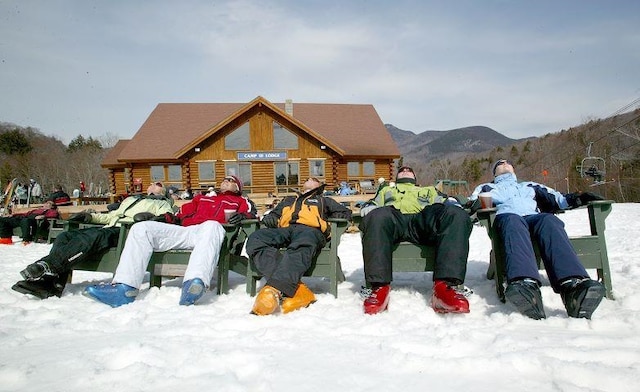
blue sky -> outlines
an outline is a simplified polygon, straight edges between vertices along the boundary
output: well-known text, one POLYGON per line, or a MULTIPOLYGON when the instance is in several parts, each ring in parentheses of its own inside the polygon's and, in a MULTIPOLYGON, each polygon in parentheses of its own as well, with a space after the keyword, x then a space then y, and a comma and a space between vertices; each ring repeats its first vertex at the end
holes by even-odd
POLYGON ((273 102, 363 103, 374 105, 383 122, 418 133, 427 130, 445 130, 482 124, 513 138, 542 135, 607 116, 640 97, 640 1, 503 1, 374 1, 120 1, 0 0, 0 121, 35 127, 66 142, 79 135, 99 137, 109 134, 130 139, 159 102, 247 102, 260 95, 273 102))

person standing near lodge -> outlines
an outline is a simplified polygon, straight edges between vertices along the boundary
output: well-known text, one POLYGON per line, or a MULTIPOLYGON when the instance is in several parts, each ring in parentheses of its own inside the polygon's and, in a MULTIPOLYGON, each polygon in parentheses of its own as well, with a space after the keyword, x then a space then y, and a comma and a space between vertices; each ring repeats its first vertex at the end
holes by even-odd
POLYGON ((49 195, 46 200, 48 201, 52 201, 58 206, 67 206, 72 204, 70 197, 66 192, 64 192, 61 185, 56 185, 52 194, 49 195))
POLYGON ((29 198, 28 202, 31 203, 37 203, 41 202, 43 194, 42 191, 40 184, 33 179, 30 179, 29 194, 29 198))
POLYGON ((225 230, 221 223, 239 224, 242 220, 256 217, 255 206, 250 200, 242 195, 242 181, 235 176, 226 176, 220 186, 220 192, 214 196, 197 195, 192 201, 183 205, 178 215, 166 214, 160 217, 155 217, 151 214, 143 214, 136 216, 136 220, 151 219, 134 224, 129 232, 116 270, 111 284, 92 285, 85 289, 84 294, 97 301, 115 307, 132 303, 137 297, 153 252, 163 252, 174 249, 192 249, 184 276, 179 305, 194 305, 207 291, 217 265, 221 248, 225 237, 225 230), (228 219, 226 210, 233 210, 232 214, 228 219))
POLYGON ((325 245, 330 234, 327 219, 332 218, 351 219, 351 210, 330 198, 321 196, 325 186, 316 178, 312 177, 305 181, 302 192, 297 196, 287 196, 271 211, 263 217, 262 222, 266 227, 251 234, 247 240, 246 247, 247 253, 259 272, 266 276, 266 283, 256 297, 252 311, 255 315, 270 315, 280 308, 282 312, 287 313, 307 306, 316 301, 314 294, 300 279, 310 267, 314 257, 325 245), (287 248, 283 253, 279 252, 281 248, 287 248))
POLYGON ((377 314, 387 309, 390 295, 392 276, 392 258, 394 245, 405 240, 417 244, 427 244, 436 246, 436 256, 433 277, 434 282, 431 303, 432 308, 439 313, 469 313, 469 304, 462 286, 465 279, 472 223, 468 213, 457 205, 449 203, 433 186, 423 187, 416 186, 416 177, 412 168, 405 166, 398 170, 395 186, 386 186, 379 191, 369 205, 361 208, 362 221, 359 226, 361 232, 365 275, 367 287, 363 290, 364 300, 363 306, 365 314, 377 314))
POLYGON ((534 182, 518 182, 512 162, 502 158, 492 165, 493 182, 479 185, 469 198, 469 202, 479 204, 479 193, 489 192, 493 203, 497 208, 495 224, 505 249, 507 287, 505 291, 505 298, 521 313, 532 319, 542 319, 546 318, 540 290, 541 281, 532 241, 533 236, 540 246, 540 253, 553 291, 560 294, 569 317, 590 319, 605 294, 605 288, 601 283, 591 279, 575 253, 564 227, 564 223, 552 212, 579 206, 603 198, 592 193, 574 193, 565 195, 553 189, 534 182))

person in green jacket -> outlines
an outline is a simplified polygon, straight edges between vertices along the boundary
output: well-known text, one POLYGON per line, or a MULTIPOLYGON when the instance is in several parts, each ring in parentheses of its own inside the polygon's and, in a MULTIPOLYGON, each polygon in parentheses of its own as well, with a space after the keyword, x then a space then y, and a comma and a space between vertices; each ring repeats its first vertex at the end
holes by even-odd
POLYGON ((361 209, 362 220, 359 226, 361 232, 366 286, 362 293, 365 297, 363 306, 365 314, 375 314, 386 310, 389 302, 390 284, 392 280, 392 257, 394 245, 404 241, 422 245, 431 245, 436 247, 436 257, 433 277, 434 281, 431 306, 438 313, 469 313, 469 304, 462 286, 465 278, 470 236, 472 228, 472 223, 467 212, 462 209, 458 203, 451 203, 446 195, 441 194, 432 186, 421 187, 416 185, 416 177, 412 168, 405 166, 398 170, 396 184, 383 187, 368 204, 361 209))
POLYGON ((96 213, 82 212, 73 216, 68 220, 83 223, 103 224, 103 226, 67 231, 60 234, 55 240, 49 254, 36 262, 30 264, 20 272, 24 280, 18 282, 11 288, 16 291, 43 299, 54 295, 60 297, 73 266, 83 261, 97 257, 106 250, 117 245, 121 223, 132 223, 136 214, 146 212, 157 216, 175 212, 173 201, 167 194, 165 187, 160 182, 151 184, 148 188, 146 195, 140 194, 130 196, 125 199, 116 210, 105 213, 96 213))

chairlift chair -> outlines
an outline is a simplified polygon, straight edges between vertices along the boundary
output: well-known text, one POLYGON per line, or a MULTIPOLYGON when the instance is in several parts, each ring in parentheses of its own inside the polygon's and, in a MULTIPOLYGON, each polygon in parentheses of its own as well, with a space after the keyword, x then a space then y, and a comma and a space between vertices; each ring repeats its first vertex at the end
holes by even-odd
POLYGON ((587 157, 583 158, 580 165, 576 167, 582 178, 592 177, 595 183, 601 183, 604 181, 606 172, 606 162, 603 158, 599 157, 591 156, 591 147, 593 143, 591 141, 587 149, 587 157))

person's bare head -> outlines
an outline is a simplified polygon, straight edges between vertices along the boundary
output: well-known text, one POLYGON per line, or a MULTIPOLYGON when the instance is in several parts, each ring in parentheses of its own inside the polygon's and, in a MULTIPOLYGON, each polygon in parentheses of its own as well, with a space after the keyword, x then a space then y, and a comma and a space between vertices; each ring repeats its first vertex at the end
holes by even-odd
POLYGON ((310 177, 304 182, 303 187, 303 193, 305 193, 313 189, 315 189, 321 186, 322 184, 320 180, 318 178, 314 177, 310 177))
POLYGON ((163 185, 163 184, 159 182, 155 182, 150 185, 147 190, 147 194, 149 195, 153 195, 166 196, 166 190, 163 185))

